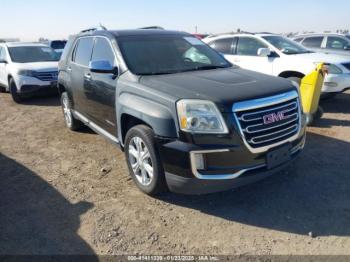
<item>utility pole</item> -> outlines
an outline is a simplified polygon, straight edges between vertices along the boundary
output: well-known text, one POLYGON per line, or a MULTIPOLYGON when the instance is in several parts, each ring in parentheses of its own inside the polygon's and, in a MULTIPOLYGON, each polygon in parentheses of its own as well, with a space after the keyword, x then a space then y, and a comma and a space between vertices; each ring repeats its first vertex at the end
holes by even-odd
POLYGON ((195 32, 197 35, 198 31, 198 28, 196 24, 195 28, 195 32))

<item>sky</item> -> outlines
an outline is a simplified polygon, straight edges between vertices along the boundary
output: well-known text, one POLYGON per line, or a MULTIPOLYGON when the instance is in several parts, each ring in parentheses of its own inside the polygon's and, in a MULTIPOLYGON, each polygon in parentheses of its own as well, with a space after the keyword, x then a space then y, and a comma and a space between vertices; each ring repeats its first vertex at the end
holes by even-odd
POLYGON ((39 0, 1 0, 0 8, 1 12, 0 19, 0 38, 19 38, 23 41, 34 41, 41 37, 52 39, 63 39, 84 29, 94 27, 101 23, 109 29, 128 29, 154 25, 158 25, 168 29, 186 31, 191 33, 195 32, 196 25, 200 33, 216 33, 234 31, 238 28, 245 31, 256 32, 271 32, 280 33, 310 31, 318 31, 344 29, 350 29, 350 21, 349 16, 350 0, 334 0, 330 1, 320 0, 219 0, 94 0, 61 0, 57 1, 39 0))

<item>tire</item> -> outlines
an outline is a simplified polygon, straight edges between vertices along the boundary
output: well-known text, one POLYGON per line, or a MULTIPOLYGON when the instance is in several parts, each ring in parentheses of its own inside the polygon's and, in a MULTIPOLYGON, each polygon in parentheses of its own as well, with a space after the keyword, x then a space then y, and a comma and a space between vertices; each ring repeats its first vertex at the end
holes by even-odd
POLYGON ((74 118, 74 117, 71 110, 72 110, 72 103, 67 93, 68 92, 63 92, 61 96, 61 104, 64 117, 66 125, 70 130, 75 131, 79 130, 83 125, 84 124, 80 121, 74 118))
POLYGON ((152 129, 144 125, 139 125, 134 127, 127 132, 125 143, 125 154, 130 174, 139 189, 146 194, 152 196, 156 195, 167 190, 165 179, 164 171, 154 137, 154 133, 152 129))
POLYGON ((332 99, 336 97, 338 93, 322 93, 320 99, 323 100, 328 100, 332 99))
POLYGON ((23 99, 20 94, 18 94, 17 86, 16 85, 15 81, 11 78, 10 77, 9 84, 9 88, 12 98, 14 102, 19 103, 23 102, 23 99))

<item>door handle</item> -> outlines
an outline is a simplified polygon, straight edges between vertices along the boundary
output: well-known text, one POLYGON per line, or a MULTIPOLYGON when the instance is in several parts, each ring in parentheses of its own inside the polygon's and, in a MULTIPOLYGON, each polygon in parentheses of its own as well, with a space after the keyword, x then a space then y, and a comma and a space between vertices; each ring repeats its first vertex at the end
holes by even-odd
POLYGON ((73 71, 72 70, 71 67, 68 67, 67 70, 69 72, 73 71))
POLYGON ((92 78, 90 73, 88 73, 84 75, 84 78, 87 80, 91 80, 91 78, 92 78))
POLYGON ((232 60, 236 63, 237 62, 238 63, 241 61, 238 59, 234 59, 236 60, 232 60))

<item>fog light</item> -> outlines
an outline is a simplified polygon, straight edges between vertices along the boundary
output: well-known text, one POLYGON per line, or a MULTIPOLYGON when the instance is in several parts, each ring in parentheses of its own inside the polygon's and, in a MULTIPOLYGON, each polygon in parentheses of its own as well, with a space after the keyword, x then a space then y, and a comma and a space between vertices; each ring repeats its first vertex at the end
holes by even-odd
POLYGON ((205 169, 204 160, 203 154, 197 153, 195 155, 194 153, 195 166, 197 170, 203 170, 205 169))
POLYGON ((324 82, 324 86, 331 87, 336 87, 339 85, 337 83, 333 82, 324 82))

